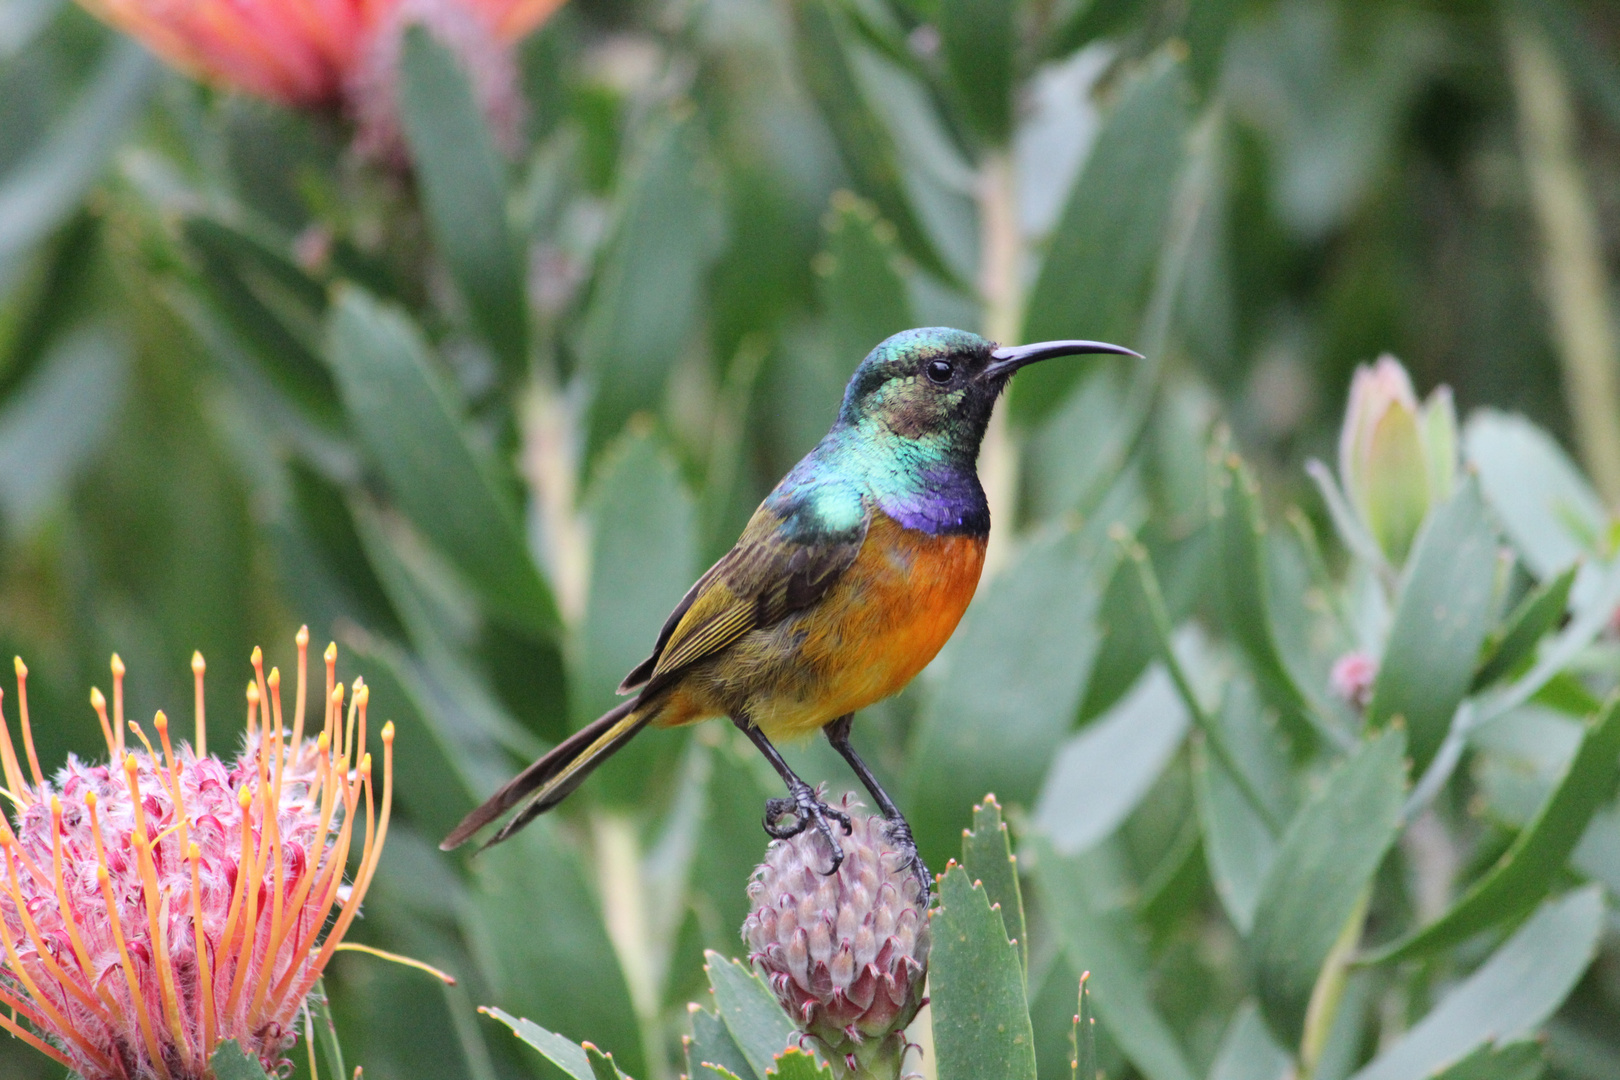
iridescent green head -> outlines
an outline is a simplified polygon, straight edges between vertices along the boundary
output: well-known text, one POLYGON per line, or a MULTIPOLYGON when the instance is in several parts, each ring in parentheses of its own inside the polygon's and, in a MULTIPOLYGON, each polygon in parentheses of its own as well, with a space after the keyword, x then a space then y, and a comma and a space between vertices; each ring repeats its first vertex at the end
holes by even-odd
POLYGON ((862 427, 875 424, 900 438, 947 442, 953 449, 976 455, 995 402, 1015 371, 1028 364, 1051 357, 1089 353, 1109 353, 1138 356, 1129 349, 1099 342, 1070 340, 1003 348, 975 334, 946 327, 927 327, 900 332, 879 344, 861 363, 847 386, 839 418, 841 424, 862 427))

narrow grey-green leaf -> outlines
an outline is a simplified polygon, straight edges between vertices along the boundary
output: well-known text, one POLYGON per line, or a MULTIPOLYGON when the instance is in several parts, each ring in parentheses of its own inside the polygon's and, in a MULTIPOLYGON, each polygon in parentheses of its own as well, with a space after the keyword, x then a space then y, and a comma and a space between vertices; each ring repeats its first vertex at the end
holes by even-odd
POLYGON ((226 1039, 220 1043, 209 1060, 209 1068, 215 1080, 268 1080, 268 1076, 257 1058, 247 1055, 235 1039, 226 1039))
POLYGON ((478 1010, 506 1025, 522 1041, 536 1050, 574 1080, 595 1080, 592 1068, 585 1051, 581 1046, 528 1020, 515 1017, 496 1007, 486 1006, 478 1010))
POLYGON ((1396 610, 1367 711, 1368 723, 1377 726, 1389 724, 1397 716, 1404 718, 1415 769, 1421 773, 1444 740, 1457 707, 1468 690, 1489 625, 1497 557, 1497 542, 1476 478, 1466 477, 1451 499, 1431 512, 1416 540, 1404 573, 1396 610))
POLYGON ((944 277, 950 276, 920 220, 904 187, 900 157, 894 138, 870 102, 853 68, 848 50, 856 46, 848 40, 851 32, 840 5, 828 0, 792 0, 789 5, 794 21, 794 42, 800 74, 832 132, 844 164, 855 179, 858 191, 877 205, 883 217, 895 224, 903 247, 923 266, 944 277))
POLYGON ((827 1065, 817 1061, 812 1054, 798 1047, 792 1047, 778 1054, 771 1071, 767 1073, 767 1077, 774 1077, 778 1080, 833 1080, 833 1074, 827 1065))
POLYGON ((893 225, 880 217, 873 203, 846 192, 835 192, 826 219, 826 249, 815 265, 821 281, 820 292, 832 332, 836 362, 850 369, 885 337, 916 325, 905 283, 897 267, 893 225))
POLYGON ((1489 1042, 1501 1046, 1531 1035, 1556 1011, 1584 973, 1595 954, 1605 919, 1602 887, 1592 884, 1543 905, 1540 910, 1468 977, 1454 987, 1424 1018, 1353 1076, 1351 1080, 1423 1080, 1489 1042))
POLYGON ((1011 135, 1014 68, 1017 43, 1014 24, 1017 6, 1004 0, 939 0, 937 20, 945 62, 966 119, 980 137, 993 146, 1003 145, 1011 135))
POLYGON ((128 136, 132 122, 157 74, 158 66, 142 47, 131 41, 119 41, 108 50, 70 113, 53 126, 51 137, 0 180, 0 290, 6 285, 23 255, 67 218, 96 179, 113 150, 128 136))
POLYGON ((1533 1040, 1525 1040, 1502 1045, 1481 1047, 1463 1059, 1435 1074, 1432 1080, 1538 1080, 1547 1071, 1541 1044, 1533 1040))
POLYGON ((755 1072, 718 1013, 693 1005, 689 1007, 693 1030, 684 1047, 687 1073, 693 1077, 701 1077, 700 1068, 705 1065, 718 1067, 739 1080, 759 1080, 755 1072))
POLYGON ((1215 889, 1234 926, 1245 936, 1252 930, 1261 888, 1276 854, 1276 840, 1264 820, 1258 815, 1224 766, 1201 745, 1194 757, 1193 772, 1195 798, 1203 836, 1203 848, 1215 889))
POLYGON ((939 1080, 1036 1080, 1036 1064, 1033 1033, 1024 987, 1024 976, 1018 948, 1009 943, 1001 918, 992 910, 986 890, 975 885, 961 866, 951 866, 940 880, 940 907, 931 914, 930 994, 936 1067, 939 1080))
MULTIPOLYGON (((612 1047, 626 1071, 638 1076, 647 1075, 639 1027, 628 987, 580 858, 566 846, 550 819, 538 820, 504 843, 481 854, 473 864, 473 887, 462 917, 462 928, 489 989, 504 1004, 550 1029, 587 1034, 598 1044, 612 1047)), ((588 1069, 579 1080, 592 1080, 588 1069)))
POLYGON ((1238 1009, 1229 1023, 1209 1073, 1209 1080, 1280 1080, 1289 1073, 1292 1062, 1291 1055, 1274 1041, 1253 1001, 1247 999, 1238 1009))
POLYGON ((1612 798, 1620 772, 1620 698, 1615 698, 1587 726, 1580 745, 1547 800, 1489 871, 1438 919, 1377 951, 1367 962, 1391 962, 1428 954, 1462 941, 1489 927, 1514 920, 1533 909, 1553 886, 1597 810, 1612 798))
POLYGON ((1061 854, 1075 854, 1115 832, 1151 788, 1184 740, 1189 727, 1189 713, 1164 668, 1156 665, 1141 677, 1130 693, 1107 713, 1067 740, 1055 755, 1034 811, 1034 820, 1061 854))
POLYGON ((1074 1020, 1073 1042, 1074 1046, 1073 1073, 1075 1080, 1097 1080, 1098 1074, 1096 1046, 1095 1018, 1092 1010, 1088 983, 1090 976, 1088 972, 1081 975, 1079 987, 1079 1008, 1074 1020))
POLYGON ((1602 541, 1608 515, 1601 500, 1580 471, 1551 436, 1524 418, 1486 409, 1472 414, 1463 430, 1463 445, 1467 459, 1476 467, 1483 494, 1510 539, 1538 578, 1549 579, 1566 569, 1584 554, 1592 552, 1602 541))
POLYGON ((764 1076, 772 1066, 777 1055, 794 1042, 796 1035, 795 1027, 773 994, 760 978, 740 961, 729 959, 709 950, 705 955, 705 966, 719 1015, 756 1076, 764 1076))
POLYGON ((610 1054, 605 1053, 589 1041, 581 1044, 593 1076, 593 1080, 626 1080, 625 1076, 616 1066, 610 1054))
POLYGON ((1120 1049, 1148 1080, 1193 1080, 1194 1074, 1178 1038, 1153 1001, 1149 983, 1149 964, 1137 928, 1127 913, 1119 909, 1104 910, 1094 897, 1089 855, 1064 858, 1038 833, 1027 842, 1034 861, 1034 875, 1041 901, 1061 939, 1072 968, 1091 972, 1097 1016, 1120 1049))
MULTIPOLYGON (((1169 49, 1163 49, 1126 80, 1070 194, 1030 294, 1023 334, 1026 341, 1082 337, 1131 344, 1137 334, 1187 148, 1188 121, 1184 67, 1169 49)), ((1029 418, 1045 415, 1061 401, 1078 376, 1078 365, 1046 364, 1022 373, 1013 390, 1012 405, 1018 415, 1029 418)))
POLYGON ((528 331, 524 257, 507 221, 504 169, 468 76, 453 53, 423 25, 415 25, 406 31, 399 71, 400 119, 422 194, 434 240, 479 329, 511 379, 520 378, 527 368, 528 331))
POLYGON ((992 905, 998 905, 1008 938, 1018 944, 1021 965, 1027 973, 1028 961, 1027 931, 1016 857, 1012 853, 1009 831, 1001 816, 1001 809, 993 795, 987 795, 983 802, 974 807, 972 829, 964 831, 962 858, 963 864, 971 878, 981 883, 992 905))
POLYGON ((1485 687, 1508 674, 1534 652, 1541 639, 1558 625, 1567 611, 1570 592, 1580 564, 1573 564, 1551 581, 1534 589, 1519 604, 1498 631, 1494 631, 1486 645, 1486 655, 1475 673, 1470 687, 1471 691, 1485 687))
POLYGON ((353 426, 400 508, 461 572, 491 612, 532 631, 549 635, 559 624, 554 602, 528 553, 516 510, 494 475, 491 463, 472 446, 462 428, 461 409, 445 381, 432 365, 425 342, 404 312, 381 304, 354 286, 341 287, 329 316, 327 353, 353 426))
POLYGON ((1320 792, 1300 809, 1286 831, 1261 890, 1249 943, 1261 1011, 1280 1043, 1297 1046, 1303 1030, 1307 1005, 1324 963, 1395 838, 1406 787, 1405 738, 1399 727, 1380 733, 1330 772, 1320 792))
POLYGON ((588 417, 587 450, 593 457, 637 410, 655 410, 662 401, 667 377, 695 331, 702 308, 702 287, 724 226, 705 154, 701 121, 689 114, 655 116, 640 132, 617 203, 613 237, 599 265, 579 339, 580 356, 593 393, 588 417))

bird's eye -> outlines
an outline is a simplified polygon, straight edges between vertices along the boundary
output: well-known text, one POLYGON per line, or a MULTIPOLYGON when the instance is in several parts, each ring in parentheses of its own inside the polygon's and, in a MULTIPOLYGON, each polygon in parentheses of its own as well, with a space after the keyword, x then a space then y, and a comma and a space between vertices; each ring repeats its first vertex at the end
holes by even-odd
POLYGON ((953 366, 949 361, 938 359, 932 361, 927 365, 926 372, 930 380, 938 384, 947 383, 952 377, 954 370, 953 366))

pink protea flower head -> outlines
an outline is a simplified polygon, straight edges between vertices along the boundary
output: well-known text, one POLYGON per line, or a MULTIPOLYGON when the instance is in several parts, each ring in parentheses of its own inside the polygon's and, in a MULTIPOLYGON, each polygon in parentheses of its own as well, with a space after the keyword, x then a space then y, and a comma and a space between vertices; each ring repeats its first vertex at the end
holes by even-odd
POLYGON ((754 963, 805 1036, 818 1043, 839 1076, 897 1075, 906 1045, 903 1031, 922 1006, 930 938, 926 902, 908 859, 888 839, 885 819, 852 812, 861 805, 846 794, 841 806, 852 815, 852 833, 840 840, 846 856, 836 875, 823 875, 829 856, 824 839, 813 829, 785 841, 773 841, 747 889, 754 910, 744 922, 743 935, 754 963))
MULTIPOLYGON (((176 67, 202 79, 294 107, 317 109, 350 106, 367 57, 381 37, 398 36, 403 0, 81 0, 92 13, 132 35, 176 67)), ((463 59, 488 107, 489 82, 476 64, 498 46, 500 63, 510 67, 509 46, 547 19, 564 0, 423 0, 412 4, 411 19, 422 22, 463 59), (468 39, 478 43, 473 49, 461 48, 468 39)))
POLYGON ((163 712, 152 720, 157 748, 137 723, 127 725, 140 744, 125 749, 121 660, 114 656, 112 716, 99 689, 90 695, 108 746, 110 764, 88 765, 74 758, 48 781, 35 755, 27 707, 25 666, 17 659, 18 699, 26 775, 0 715, 0 765, 17 807, 15 829, 0 815, 0 937, 4 948, 0 979, 0 1026, 88 1080, 205 1080, 213 1050, 230 1038, 271 1071, 280 1068, 295 1038, 295 1017, 353 921, 375 871, 390 818, 393 725, 384 725, 380 813, 367 740, 367 688, 356 679, 344 717, 345 688, 335 680, 336 648, 328 647, 323 715, 318 738, 304 737, 308 631, 299 630, 296 700, 290 734, 284 726, 279 670, 265 674, 261 651, 254 649, 244 748, 232 763, 206 753, 202 656, 193 657, 196 698, 195 745, 174 744, 163 712), (345 867, 355 846, 360 850, 353 877, 345 880, 345 867))

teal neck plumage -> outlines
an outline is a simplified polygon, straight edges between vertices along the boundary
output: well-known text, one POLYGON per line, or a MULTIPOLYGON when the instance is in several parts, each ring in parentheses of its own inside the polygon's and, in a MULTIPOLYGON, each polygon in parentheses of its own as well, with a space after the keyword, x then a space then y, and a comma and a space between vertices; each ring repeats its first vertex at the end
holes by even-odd
POLYGON ((989 508, 977 475, 976 461, 998 387, 988 390, 969 385, 955 390, 928 385, 918 367, 931 356, 988 344, 973 334, 940 328, 929 328, 892 336, 870 354, 851 379, 837 422, 820 443, 790 472, 772 495, 772 501, 809 498, 826 507, 820 516, 830 525, 850 512, 847 492, 856 491, 906 528, 933 534, 988 535, 989 508))

